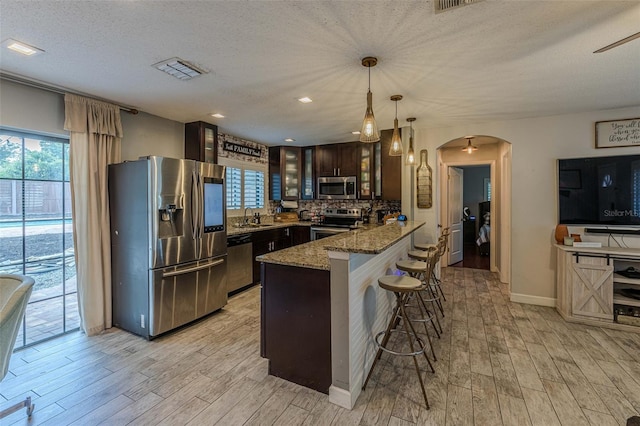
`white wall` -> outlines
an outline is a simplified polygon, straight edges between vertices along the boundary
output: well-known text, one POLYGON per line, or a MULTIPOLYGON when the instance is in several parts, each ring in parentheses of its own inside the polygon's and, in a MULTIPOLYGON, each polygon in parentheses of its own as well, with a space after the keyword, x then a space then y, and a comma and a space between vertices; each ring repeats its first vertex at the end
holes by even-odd
POLYGON ((135 160, 142 156, 154 155, 175 158, 184 158, 184 124, 145 113, 141 112, 136 116, 122 111, 121 118, 123 128, 122 149, 122 160, 135 160))
MULTIPOLYGON (((30 131, 55 136, 68 136, 68 132, 64 130, 64 95, 0 79, 0 125, 17 130, 30 131)), ((180 158, 184 158, 184 124, 141 112, 135 116, 122 111, 123 138, 122 143, 122 160, 133 160, 146 155, 154 155, 180 158)))
MULTIPOLYGON (((512 293, 529 296, 531 302, 547 303, 555 299, 555 254, 552 248, 552 235, 557 222, 557 208, 556 159, 562 158, 640 154, 637 147, 606 149, 594 149, 594 123, 597 121, 640 117, 640 106, 630 108, 587 112, 568 115, 482 123, 471 123, 467 121, 463 125, 444 128, 420 128, 415 132, 417 149, 429 149, 431 167, 436 171, 435 154, 437 148, 448 141, 470 134, 490 135, 512 143, 512 209, 511 214, 512 268, 511 285, 512 293)), ((437 210, 434 205, 433 209, 417 211, 416 219, 428 222, 422 238, 432 240, 436 234, 437 210)), ((625 237, 626 243, 635 244, 630 238, 625 237)), ((440 186, 434 181, 434 188, 440 186)))
POLYGON ((64 97, 59 94, 0 79, 0 125, 19 130, 28 130, 53 136, 61 136, 65 137, 69 134, 64 130, 64 97))

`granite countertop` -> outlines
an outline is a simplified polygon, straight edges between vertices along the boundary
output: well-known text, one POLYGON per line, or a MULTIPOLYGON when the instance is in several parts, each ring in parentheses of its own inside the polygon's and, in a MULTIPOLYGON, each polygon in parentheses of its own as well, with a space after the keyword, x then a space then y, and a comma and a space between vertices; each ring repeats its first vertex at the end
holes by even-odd
POLYGON ((250 233, 280 228, 284 228, 292 226, 305 226, 309 227, 312 226, 312 222, 308 221, 298 221, 294 222, 276 222, 264 223, 260 226, 254 226, 252 225, 244 227, 228 226, 227 229, 227 236, 231 236, 250 233))
POLYGON ((372 225, 366 225, 361 228, 329 237, 259 256, 255 259, 261 262, 323 270, 330 270, 329 251, 337 251, 354 253, 377 254, 385 250, 401 239, 423 226, 424 222, 410 222, 398 222, 382 226, 372 225))

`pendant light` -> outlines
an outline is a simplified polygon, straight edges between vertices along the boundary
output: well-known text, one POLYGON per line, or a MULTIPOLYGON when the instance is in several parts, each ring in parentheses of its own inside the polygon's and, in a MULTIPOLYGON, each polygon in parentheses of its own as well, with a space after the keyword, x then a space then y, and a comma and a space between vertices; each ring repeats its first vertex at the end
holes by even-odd
POLYGON ((462 151, 464 151, 468 153, 468 154, 472 154, 473 152, 478 150, 479 149, 475 146, 471 144, 471 139, 475 138, 473 136, 469 136, 464 138, 467 139, 468 143, 466 147, 462 148, 462 151))
POLYGON ((372 93, 370 89, 370 68, 377 64, 377 58, 373 57, 366 57, 362 59, 362 65, 369 69, 369 87, 367 95, 367 106, 361 130, 360 135, 360 141, 367 143, 374 143, 380 140, 380 135, 374 115, 372 107, 372 93))
POLYGON ((416 163, 414 150, 413 145, 413 135, 412 122, 416 121, 416 117, 411 117, 406 119, 407 123, 408 121, 410 125, 409 144, 409 149, 406 158, 406 162, 405 164, 409 166, 414 166, 416 163))
POLYGON ((394 95, 389 98, 396 103, 396 112, 394 122, 394 128, 391 140, 391 143, 389 151, 389 156, 401 156, 403 153, 402 140, 401 140, 398 126, 397 109, 397 102, 403 98, 402 95, 394 95))

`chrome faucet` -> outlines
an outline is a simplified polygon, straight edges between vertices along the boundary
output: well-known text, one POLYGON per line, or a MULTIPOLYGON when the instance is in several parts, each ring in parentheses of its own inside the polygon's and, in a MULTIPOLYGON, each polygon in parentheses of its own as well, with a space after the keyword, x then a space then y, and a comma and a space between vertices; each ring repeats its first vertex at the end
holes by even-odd
POLYGON ((248 225, 249 221, 247 218, 247 210, 251 210, 252 215, 253 213, 253 212, 252 208, 248 207, 244 209, 243 224, 244 225, 248 225))

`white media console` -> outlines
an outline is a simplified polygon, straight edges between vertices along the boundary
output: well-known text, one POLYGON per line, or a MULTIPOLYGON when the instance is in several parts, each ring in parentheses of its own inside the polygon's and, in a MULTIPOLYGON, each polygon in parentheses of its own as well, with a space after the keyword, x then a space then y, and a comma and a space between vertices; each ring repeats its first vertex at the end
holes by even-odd
POLYGON ((569 246, 557 245, 557 268, 556 275, 557 297, 556 309, 565 320, 598 326, 622 329, 629 331, 640 332, 640 317, 632 317, 631 311, 640 312, 640 300, 623 295, 624 289, 640 289, 640 279, 626 277, 618 273, 630 267, 640 270, 640 249, 607 247, 595 248, 584 248, 569 246), (619 315, 624 311, 627 315, 619 315))

